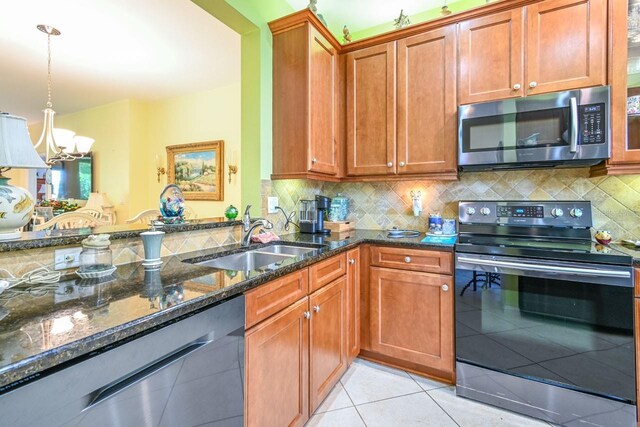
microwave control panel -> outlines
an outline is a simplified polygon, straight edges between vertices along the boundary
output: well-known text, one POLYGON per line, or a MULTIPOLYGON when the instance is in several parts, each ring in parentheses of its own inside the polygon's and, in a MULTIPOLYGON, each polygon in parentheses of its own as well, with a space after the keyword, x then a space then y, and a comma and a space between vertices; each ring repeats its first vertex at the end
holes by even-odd
POLYGON ((606 109, 604 103, 597 104, 579 105, 579 145, 596 144, 601 144, 606 142, 606 134, 607 136, 605 118, 606 109))

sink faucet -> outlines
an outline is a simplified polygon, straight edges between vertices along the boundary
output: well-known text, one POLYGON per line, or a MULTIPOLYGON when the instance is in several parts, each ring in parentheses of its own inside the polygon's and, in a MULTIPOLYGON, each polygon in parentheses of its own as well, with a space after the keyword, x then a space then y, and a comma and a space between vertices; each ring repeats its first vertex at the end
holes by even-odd
POLYGON ((252 220, 250 215, 250 211, 251 205, 247 205, 245 212, 243 216, 243 229, 245 233, 242 239, 242 246, 249 246, 251 239, 253 233, 256 228, 261 227, 265 229, 272 229, 273 225, 269 220, 260 218, 252 220))

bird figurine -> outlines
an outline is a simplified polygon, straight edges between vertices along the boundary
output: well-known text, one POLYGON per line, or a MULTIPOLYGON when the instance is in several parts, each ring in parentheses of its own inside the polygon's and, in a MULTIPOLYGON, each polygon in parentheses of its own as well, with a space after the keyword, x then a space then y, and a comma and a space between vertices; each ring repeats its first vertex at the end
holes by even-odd
POLYGON ((352 37, 348 28, 346 25, 344 25, 343 30, 343 40, 345 44, 349 43, 352 41, 352 37))
POLYGON ((411 24, 409 17, 403 13, 402 9, 398 18, 394 20, 394 25, 396 29, 400 29, 411 24))

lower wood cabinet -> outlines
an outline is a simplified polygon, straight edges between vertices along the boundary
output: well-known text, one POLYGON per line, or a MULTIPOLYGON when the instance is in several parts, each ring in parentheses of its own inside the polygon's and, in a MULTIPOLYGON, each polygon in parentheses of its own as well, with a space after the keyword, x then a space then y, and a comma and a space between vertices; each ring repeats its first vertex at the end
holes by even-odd
POLYGON ((375 353, 425 368, 426 373, 452 379, 454 367, 454 336, 453 332, 454 312, 454 289, 452 276, 374 267, 370 267, 370 349, 375 353))
POLYGON ((326 397, 347 369, 347 289, 347 280, 344 276, 312 294, 309 298, 309 304, 311 308, 310 329, 310 411, 314 411, 326 397))
POLYGON ((360 270, 361 266, 360 247, 347 251, 346 257, 347 261, 347 272, 346 276, 347 280, 347 344, 348 360, 350 364, 360 353, 360 270))
POLYGON ((245 340, 245 375, 246 379, 245 410, 245 426, 303 426, 309 418, 309 339, 308 298, 306 297, 246 332, 245 340))

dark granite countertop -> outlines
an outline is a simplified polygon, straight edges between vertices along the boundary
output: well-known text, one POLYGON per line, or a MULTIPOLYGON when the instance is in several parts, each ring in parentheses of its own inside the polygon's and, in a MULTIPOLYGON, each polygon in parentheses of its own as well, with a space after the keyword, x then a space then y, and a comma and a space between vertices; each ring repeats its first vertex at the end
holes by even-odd
MULTIPOLYGON (((40 231, 24 232, 19 239, 4 241, 0 241, 0 252, 40 248, 55 246, 70 245, 79 243, 88 236, 92 234, 110 234, 111 240, 136 237, 142 232, 149 230, 149 226, 142 224, 125 224, 121 225, 114 225, 73 229, 40 231)), ((198 230, 242 225, 242 221, 236 220, 230 221, 224 218, 204 218, 202 219, 194 219, 182 224, 164 225, 161 229, 167 233, 193 231, 198 230)))
MULTIPOLYGON (((19 295, 11 297, 10 290, 0 295, 0 392, 8 390, 6 386, 26 378, 36 378, 50 369, 104 347, 148 330, 156 326, 242 293, 264 283, 364 243, 372 243, 396 246, 453 251, 453 245, 424 244, 419 241, 424 237, 395 239, 387 238, 386 232, 358 230, 345 239, 339 235, 327 237, 296 234, 284 236, 283 241, 319 248, 314 253, 294 258, 289 258, 270 270, 228 271, 191 264, 183 261, 201 261, 244 250, 240 245, 232 245, 165 258, 161 270, 148 271, 139 263, 120 266, 111 278, 101 281, 73 279, 61 282, 51 291, 44 295, 19 295)), ((257 244, 251 248, 268 246, 257 244)))

